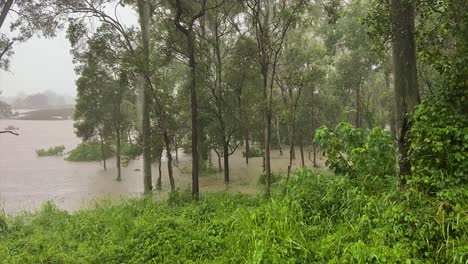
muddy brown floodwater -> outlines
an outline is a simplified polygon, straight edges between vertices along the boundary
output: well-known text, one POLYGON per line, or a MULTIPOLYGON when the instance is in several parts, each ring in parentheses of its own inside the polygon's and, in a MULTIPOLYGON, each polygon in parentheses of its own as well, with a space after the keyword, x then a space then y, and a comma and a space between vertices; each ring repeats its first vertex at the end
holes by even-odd
MULTIPOLYGON (((53 201, 58 207, 71 211, 92 206, 94 202, 103 199, 117 200, 140 195, 143 189, 142 166, 141 159, 130 162, 122 171, 122 182, 115 181, 116 174, 115 161, 111 158, 108 162, 108 168, 105 172, 99 162, 66 162, 63 157, 37 157, 35 150, 63 144, 68 152, 81 142, 75 135, 73 129, 73 121, 46 121, 0 120, 0 130, 9 126, 18 127, 19 136, 7 134, 0 134, 0 209, 9 214, 14 214, 23 211, 34 211, 41 207, 45 201, 53 201)), ((253 194, 259 191, 258 179, 262 171, 262 158, 251 158, 247 166, 240 149, 230 157, 230 174, 231 182, 227 190, 234 193, 244 193, 253 194)), ((188 189, 191 183, 190 166, 190 159, 189 155, 179 152, 179 162, 174 169, 176 186, 180 189, 188 189)), ((223 173, 218 172, 200 176, 200 188, 201 192, 226 190, 223 173)), ((288 162, 287 150, 282 157, 275 149, 272 153, 272 169, 286 171, 288 162)), ((168 187, 167 164, 163 160, 162 167, 162 174, 163 188, 162 192, 156 192, 156 196, 165 197, 168 187)), ((153 164, 153 182, 158 177, 158 164, 153 164)), ((217 168, 217 157, 213 154, 213 165, 217 168)), ((296 163, 300 163, 300 156, 298 152, 296 163)), ((306 157, 306 163, 310 164, 306 157)))

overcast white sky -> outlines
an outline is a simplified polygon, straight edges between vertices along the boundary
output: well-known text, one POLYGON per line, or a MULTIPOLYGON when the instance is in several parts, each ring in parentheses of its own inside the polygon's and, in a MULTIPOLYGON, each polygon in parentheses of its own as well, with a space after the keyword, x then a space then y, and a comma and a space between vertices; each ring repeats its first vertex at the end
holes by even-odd
MULTIPOLYGON (((14 46, 15 53, 11 59, 11 65, 10 72, 0 71, 0 91, 2 91, 2 96, 14 96, 21 92, 28 94, 50 90, 62 95, 76 95, 75 80, 78 78, 75 73, 70 52, 71 47, 64 31, 58 33, 56 38, 48 39, 35 37, 24 43, 19 43, 14 46)), ((128 7, 119 9, 119 18, 127 25, 135 25, 137 21, 136 13, 128 7)), ((2 28, 8 28, 7 25, 2 28)))
POLYGON ((11 60, 11 65, 10 72, 0 71, 0 88, 3 96, 13 96, 20 92, 29 94, 46 90, 50 90, 59 94, 72 95, 76 94, 75 83, 76 77, 70 51, 71 48, 69 42, 65 37, 65 32, 60 32, 56 38, 52 39, 38 38, 36 37, 24 43, 20 43, 14 47, 14 55, 11 60))

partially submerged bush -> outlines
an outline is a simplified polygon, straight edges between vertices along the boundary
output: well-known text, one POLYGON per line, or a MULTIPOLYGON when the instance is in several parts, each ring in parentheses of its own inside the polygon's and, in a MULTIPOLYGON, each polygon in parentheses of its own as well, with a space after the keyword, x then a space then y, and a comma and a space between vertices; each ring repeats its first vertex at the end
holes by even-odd
POLYGON ((393 175, 395 172, 395 147, 391 134, 379 128, 372 128, 366 135, 361 129, 355 128, 349 123, 343 122, 338 124, 334 130, 324 127, 319 128, 316 132, 314 140, 320 147, 323 151, 323 154, 327 159, 325 164, 335 171, 335 173, 351 176, 366 175, 375 175, 379 176, 388 175, 393 175))
POLYGON ((42 149, 36 150, 36 152, 37 156, 41 157, 48 156, 59 156, 64 154, 65 146, 61 145, 62 146, 58 146, 52 147, 48 149, 42 149))
MULTIPOLYGON (((68 153, 69 155, 64 160, 71 161, 99 161, 103 159, 103 155, 100 143, 89 142, 91 143, 81 143, 74 149, 68 153)), ((112 156, 113 152, 110 146, 104 144, 104 158, 106 159, 112 156)))
POLYGON ((125 143, 127 144, 122 144, 121 149, 121 155, 122 161, 124 166, 126 166, 130 160, 134 160, 138 157, 142 155, 142 149, 140 145, 139 144, 135 144, 125 143))
MULTIPOLYGON (((263 151, 260 149, 254 147, 250 147, 248 152, 247 154, 249 158, 256 157, 262 157, 263 155, 263 151)), ((246 152, 244 152, 246 151, 242 152, 243 157, 246 157, 246 152)))
MULTIPOLYGON (((279 172, 271 172, 270 179, 270 183, 272 184, 281 181, 281 180, 283 177, 281 173, 279 172)), ((264 185, 266 184, 266 176, 267 175, 263 174, 259 176, 258 181, 259 184, 264 185)))

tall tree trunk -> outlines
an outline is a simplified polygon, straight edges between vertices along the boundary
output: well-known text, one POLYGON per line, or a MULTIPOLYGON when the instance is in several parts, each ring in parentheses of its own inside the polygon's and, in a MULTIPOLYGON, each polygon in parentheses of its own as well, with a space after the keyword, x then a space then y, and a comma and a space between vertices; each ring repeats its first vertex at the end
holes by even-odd
POLYGON ((1 10, 0 11, 0 28, 2 28, 2 26, 7 16, 9 11, 10 11, 11 7, 13 4, 14 0, 5 0, 7 1, 3 3, 3 6, 1 10))
POLYGON ((263 80, 263 84, 264 108, 264 123, 265 121, 264 128, 264 146, 265 150, 264 155, 264 159, 265 181, 266 193, 269 197, 270 193, 271 173, 270 156, 270 152, 271 120, 270 97, 271 95, 268 90, 269 85, 268 84, 268 65, 264 65, 263 80))
POLYGON ((196 65, 195 56, 194 37, 192 32, 190 32, 187 38, 188 40, 189 68, 190 66, 190 86, 189 84, 191 103, 191 112, 192 134, 191 138, 192 156, 192 194, 193 198, 198 199, 199 197, 199 166, 198 143, 198 131, 199 127, 198 122, 198 109, 196 87, 196 65))
POLYGON ((302 133, 301 133, 299 137, 300 151, 301 157, 301 161, 302 167, 305 167, 304 152, 303 146, 302 133))
POLYGON ((281 143, 280 128, 279 122, 279 119, 280 118, 276 117, 276 129, 278 144, 280 155, 284 155, 283 154, 281 143))
POLYGON ((164 138, 166 149, 167 164, 168 168, 168 172, 171 190, 173 193, 175 190, 175 183, 173 174, 173 170, 172 165, 173 159, 170 146, 170 139, 167 132, 168 131, 164 131, 164 138))
POLYGON ((362 128, 362 110, 361 91, 361 84, 358 84, 356 88, 356 115, 355 126, 358 128, 362 128))
POLYGON ((179 147, 177 142, 178 141, 174 140, 175 154, 175 159, 176 163, 179 163, 178 152, 179 147))
POLYGON ((316 153, 317 153, 316 150, 316 145, 317 144, 313 143, 313 165, 315 168, 319 166, 317 166, 316 157, 317 156, 316 153))
POLYGON ((150 16, 150 5, 148 0, 138 0, 138 8, 141 31, 143 57, 142 66, 142 75, 144 80, 143 89, 142 112, 143 117, 142 120, 143 156, 143 165, 144 187, 144 192, 146 193, 151 192, 152 188, 151 159, 151 142, 150 135, 151 137, 150 124, 150 109, 149 107, 151 90, 149 72, 149 38, 150 16))
POLYGON ((250 163, 249 162, 249 154, 250 150, 249 137, 249 131, 247 128, 245 131, 245 160, 246 164, 250 163))
POLYGON ((222 170, 221 160, 221 156, 220 153, 215 149, 217 148, 213 148, 213 149, 217 155, 218 165, 219 172, 223 171, 222 170))
POLYGON ((156 189, 159 190, 163 189, 162 188, 162 159, 163 149, 161 148, 159 152, 158 159, 158 177, 156 185, 156 189))
POLYGON ((407 137, 407 133, 410 128, 409 118, 420 101, 417 83, 416 50, 414 35, 415 30, 414 19, 414 6, 413 1, 407 0, 391 0, 392 18, 394 32, 392 45, 393 49, 394 83, 395 95, 395 120, 396 136, 398 148, 397 159, 397 171, 400 187, 403 188, 406 183, 405 177, 411 174, 411 166, 408 154, 409 143, 407 137))
POLYGON ((229 140, 225 139, 223 141, 223 151, 224 169, 224 179, 225 183, 229 183, 230 179, 229 178, 229 140))
POLYGON ((120 125, 117 130, 116 128, 116 158, 117 176, 117 181, 121 181, 121 140, 120 125))
POLYGON ((106 165, 106 160, 105 149, 104 145, 103 132, 101 131, 99 131, 100 142, 101 150, 101 157, 103 164, 104 171, 106 171, 107 170, 106 165))

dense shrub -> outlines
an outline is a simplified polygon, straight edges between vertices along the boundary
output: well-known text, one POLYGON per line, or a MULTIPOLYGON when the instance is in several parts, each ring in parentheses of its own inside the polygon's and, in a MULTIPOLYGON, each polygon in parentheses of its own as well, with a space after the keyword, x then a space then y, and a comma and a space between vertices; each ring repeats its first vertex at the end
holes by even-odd
POLYGON ((314 140, 320 147, 323 151, 323 155, 327 158, 326 165, 333 169, 335 173, 351 176, 366 175, 393 175, 395 171, 395 148, 393 140, 390 133, 379 128, 373 128, 365 134, 361 129, 355 128, 350 124, 345 122, 340 122, 334 130, 324 127, 319 128, 316 132, 314 140))
POLYGON ((121 156, 124 166, 126 166, 130 160, 133 160, 142 155, 142 149, 140 145, 138 144, 134 144, 126 143, 121 145, 121 156))
POLYGON ((413 124, 409 133, 410 143, 410 155, 412 166, 412 175, 409 182, 418 188, 433 195, 437 194, 445 199, 452 200, 456 199, 460 200, 464 200, 468 199, 468 129, 468 118, 466 115, 459 113, 443 100, 430 100, 419 105, 413 117, 413 124))
MULTIPOLYGON (((281 181, 281 180, 283 177, 283 175, 279 172, 271 172, 270 179, 270 183, 272 184, 281 181)), ((266 176, 267 175, 263 174, 258 177, 258 183, 262 185, 265 185, 266 183, 266 176)))
MULTIPOLYGON (((102 154, 101 145, 98 143, 80 143, 77 147, 68 153, 69 155, 65 159, 68 161, 98 161, 102 160, 102 154)), ((106 159, 112 156, 113 152, 110 146, 106 145, 104 145, 104 155, 106 159)))
MULTIPOLYGON (((263 151, 260 149, 254 147, 250 147, 248 152, 247 154, 249 158, 256 157, 262 157, 263 155, 263 151)), ((242 152, 243 157, 246 157, 246 152, 244 152, 246 151, 242 152)))
POLYGON ((42 149, 36 150, 36 152, 37 156, 41 157, 48 156, 57 156, 62 155, 64 154, 65 146, 61 145, 62 146, 58 146, 52 147, 48 149, 42 149))

